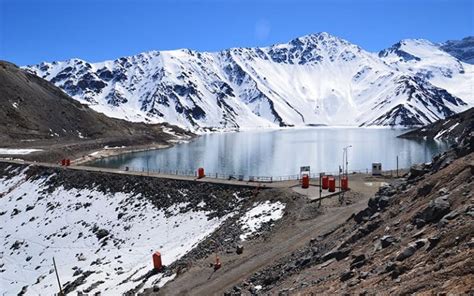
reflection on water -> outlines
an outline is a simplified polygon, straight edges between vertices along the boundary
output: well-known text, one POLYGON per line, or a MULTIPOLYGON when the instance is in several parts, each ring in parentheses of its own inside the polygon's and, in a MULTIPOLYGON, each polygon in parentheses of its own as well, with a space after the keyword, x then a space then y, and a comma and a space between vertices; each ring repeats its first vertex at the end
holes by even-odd
POLYGON ((98 160, 91 164, 95 166, 117 168, 131 167, 136 168, 169 170, 192 171, 199 167, 204 167, 207 173, 215 173, 258 176, 281 176, 298 174, 300 166, 311 166, 311 172, 336 172, 342 161, 343 146, 353 145, 349 150, 349 170, 368 170, 373 162, 381 162, 383 170, 396 169, 396 158, 398 154, 400 168, 405 168, 415 163, 430 162, 433 155, 447 149, 448 144, 444 142, 432 141, 418 141, 395 138, 404 130, 356 128, 308 128, 306 129, 294 129, 232 133, 225 133, 204 135, 187 144, 180 144, 168 149, 132 153, 98 160))

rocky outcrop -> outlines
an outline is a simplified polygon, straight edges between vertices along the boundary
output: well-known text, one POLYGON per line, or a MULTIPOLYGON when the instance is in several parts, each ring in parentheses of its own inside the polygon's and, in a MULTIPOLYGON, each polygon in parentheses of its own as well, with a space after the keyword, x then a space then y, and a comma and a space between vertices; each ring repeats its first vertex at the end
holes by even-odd
POLYGON ((466 131, 472 131, 474 128, 474 108, 471 108, 463 112, 456 114, 414 130, 403 134, 398 137, 404 138, 417 139, 424 139, 447 140, 455 142, 459 141, 465 138, 462 134, 466 131))

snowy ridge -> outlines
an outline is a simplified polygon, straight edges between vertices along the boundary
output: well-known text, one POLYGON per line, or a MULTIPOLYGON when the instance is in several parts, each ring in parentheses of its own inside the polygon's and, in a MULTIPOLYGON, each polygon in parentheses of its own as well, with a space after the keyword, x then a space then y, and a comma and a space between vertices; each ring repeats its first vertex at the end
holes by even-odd
POLYGON ((424 40, 404 40, 379 53, 370 53, 349 42, 326 33, 318 33, 297 38, 287 43, 261 48, 234 48, 218 52, 198 52, 186 49, 160 52, 152 51, 101 63, 89 63, 79 59, 28 66, 28 70, 52 82, 74 98, 109 116, 133 121, 158 122, 168 122, 194 131, 219 130, 237 130, 253 128, 272 128, 284 126, 332 125, 365 126, 415 126, 430 123, 466 109, 474 104, 473 84, 474 66, 459 60, 431 42, 424 40))
POLYGON ((474 36, 470 36, 459 40, 450 40, 441 44, 440 43, 440 48, 455 57, 462 61, 470 64, 474 64, 474 36))
MULTIPOLYGON (((58 291, 55 275, 52 271, 52 258, 55 257, 63 286, 66 287, 74 281, 78 283, 77 290, 93 294, 99 290, 105 295, 120 295, 136 287, 144 281, 143 277, 152 269, 151 254, 158 249, 162 254, 163 264, 168 265, 180 258, 221 225, 231 214, 220 217, 209 218, 206 211, 185 209, 187 204, 176 204, 164 210, 157 210, 148 200, 129 193, 113 193, 105 194, 96 190, 79 189, 59 187, 50 192, 45 184, 53 176, 30 179, 25 175, 26 170, 7 169, 13 177, 0 179, 0 236, 2 240, 2 248, 0 254, 0 291, 2 295, 15 295, 22 291, 27 295, 52 295, 58 291), (84 276, 84 283, 78 280, 84 276)), ((145 279, 142 289, 155 285, 162 286, 166 280, 172 280, 172 275, 162 279, 163 274, 158 274, 145 279)))
MULTIPOLYGON (((423 39, 414 39, 412 40, 403 40, 396 44, 388 50, 381 51, 379 54, 387 63, 399 70, 426 81, 437 87, 445 90, 456 97, 460 98, 470 106, 474 106, 474 66, 467 63, 462 62, 443 50, 440 46, 423 39)), ((461 110, 454 108, 457 113, 461 110)), ((468 108, 460 108, 464 110, 468 108)))

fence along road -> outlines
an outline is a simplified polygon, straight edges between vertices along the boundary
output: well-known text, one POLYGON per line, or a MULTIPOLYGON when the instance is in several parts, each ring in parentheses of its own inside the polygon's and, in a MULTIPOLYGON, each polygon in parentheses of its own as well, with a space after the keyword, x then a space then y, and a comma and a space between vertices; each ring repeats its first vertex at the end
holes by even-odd
MULTIPOLYGON (((287 185, 281 184, 287 182, 271 182, 273 183, 256 182, 234 179, 214 178, 206 176, 206 177, 199 179, 194 175, 180 175, 168 173, 164 173, 150 170, 151 171, 141 170, 128 170, 108 168, 94 167, 81 165, 61 166, 60 164, 52 163, 28 161, 17 159, 0 158, 0 161, 6 163, 19 164, 32 165, 53 168, 84 171, 95 172, 100 172, 116 174, 139 176, 145 176, 168 179, 189 181, 213 183, 218 184, 225 184, 249 187, 292 187, 287 185)), ((293 185, 298 184, 298 181, 292 181, 293 185)))
MULTIPOLYGON (((110 168, 95 167, 80 165, 62 166, 58 163, 35 162, 8 158, 0 158, 0 161, 8 163, 32 165, 54 168, 64 169, 117 174, 140 176, 145 176, 168 179, 210 183, 235 185, 248 187, 271 188, 288 188, 300 185, 300 175, 276 176, 277 177, 261 176, 226 175, 213 173, 207 174, 205 178, 198 179, 196 172, 186 171, 173 171, 151 170, 131 168, 127 170, 110 168)), ((311 174, 310 179, 319 179, 319 174, 311 174)), ((367 170, 354 171, 362 175, 366 175, 367 170)), ((311 185, 316 186, 313 182, 311 185)))

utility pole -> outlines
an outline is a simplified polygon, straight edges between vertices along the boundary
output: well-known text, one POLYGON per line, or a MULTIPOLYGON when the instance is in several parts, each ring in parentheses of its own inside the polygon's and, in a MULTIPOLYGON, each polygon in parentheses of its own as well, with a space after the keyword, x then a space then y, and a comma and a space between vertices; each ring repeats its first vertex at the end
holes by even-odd
POLYGON ((348 148, 350 148, 353 146, 351 145, 344 147, 343 150, 343 172, 344 170, 344 161, 345 163, 345 175, 348 176, 348 148), (345 154, 345 158, 344 160, 344 156, 345 154))
POLYGON ((56 275, 59 288, 60 292, 60 294, 58 295, 62 296, 64 295, 60 281, 56 265, 55 259, 53 256, 53 263, 56 275))
POLYGON ((323 173, 320 173, 319 176, 319 203, 318 207, 321 207, 322 191, 322 181, 323 173))
POLYGON ((397 178, 399 175, 398 171, 399 171, 398 167, 399 169, 399 159, 397 154, 396 159, 396 174, 397 178))
POLYGON ((148 148, 146 151, 146 158, 147 172, 148 177, 149 175, 149 161, 148 157, 149 159, 148 152, 148 148))
POLYGON ((346 174, 345 174, 347 177, 348 173, 348 149, 350 146, 346 148, 346 168, 345 166, 346 170, 346 174))
MULTIPOLYGON (((344 163, 345 165, 345 156, 346 148, 343 148, 342 161, 342 172, 346 171, 345 170, 344 163)), ((340 170, 341 172, 341 167, 340 170)))

